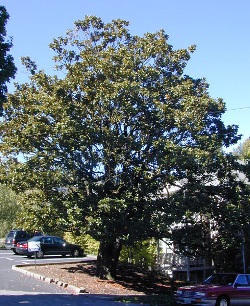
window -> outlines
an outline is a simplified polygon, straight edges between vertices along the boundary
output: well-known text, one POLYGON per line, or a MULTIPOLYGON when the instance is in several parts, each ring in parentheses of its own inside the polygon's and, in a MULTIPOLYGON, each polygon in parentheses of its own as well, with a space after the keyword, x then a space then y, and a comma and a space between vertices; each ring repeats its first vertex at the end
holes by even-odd
POLYGON ((49 237, 44 237, 42 241, 42 243, 47 244, 51 244, 52 243, 52 239, 49 237))
POLYGON ((239 275, 237 278, 236 282, 237 286, 249 286, 247 275, 239 275))
POLYGON ((66 242, 62 239, 57 237, 54 237, 54 243, 57 244, 63 244, 66 242))

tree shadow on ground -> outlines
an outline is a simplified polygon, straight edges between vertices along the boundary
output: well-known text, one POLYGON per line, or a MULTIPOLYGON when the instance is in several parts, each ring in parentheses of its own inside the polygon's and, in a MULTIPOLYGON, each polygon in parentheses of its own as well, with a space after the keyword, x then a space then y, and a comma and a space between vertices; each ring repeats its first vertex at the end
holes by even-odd
MULTIPOLYGON (((113 281, 105 281, 107 282, 122 286, 127 289, 137 291, 141 293, 148 294, 172 294, 174 289, 175 289, 173 284, 167 276, 155 271, 146 271, 135 266, 130 264, 119 264, 117 270, 117 278, 113 281)), ((74 267, 64 268, 70 273, 84 273, 89 275, 95 277, 96 273, 96 268, 95 261, 92 262, 76 264, 74 267)))

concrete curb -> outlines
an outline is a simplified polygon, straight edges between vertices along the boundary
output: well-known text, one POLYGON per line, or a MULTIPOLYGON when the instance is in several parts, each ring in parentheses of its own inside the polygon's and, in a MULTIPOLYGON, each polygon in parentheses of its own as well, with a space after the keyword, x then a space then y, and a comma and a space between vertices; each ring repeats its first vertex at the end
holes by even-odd
MULTIPOLYGON (((33 266, 35 265, 13 265, 11 269, 22 273, 30 277, 43 281, 47 283, 53 283, 62 288, 65 289, 72 291, 76 294, 88 293, 85 288, 79 288, 64 282, 59 279, 46 277, 42 275, 32 272, 26 270, 22 267, 33 266)), ((39 264, 39 266, 45 265, 43 264, 39 264)))

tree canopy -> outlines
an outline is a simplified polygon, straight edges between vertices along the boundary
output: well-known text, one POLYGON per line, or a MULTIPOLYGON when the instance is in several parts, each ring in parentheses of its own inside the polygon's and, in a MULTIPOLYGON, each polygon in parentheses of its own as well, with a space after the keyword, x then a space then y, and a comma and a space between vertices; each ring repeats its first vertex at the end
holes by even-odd
POLYGON ((239 158, 240 160, 244 162, 248 162, 250 159, 250 138, 247 138, 244 142, 240 143, 233 151, 233 154, 239 158))
POLYGON ((9 18, 9 16, 4 6, 0 6, 0 114, 2 114, 3 106, 4 101, 5 103, 7 91, 7 87, 6 83, 10 81, 15 76, 16 70, 13 57, 9 54, 9 52, 12 46, 12 41, 10 38, 7 42, 6 39, 6 24, 9 18))
POLYGON ((16 85, 15 93, 9 94, 4 113, 4 120, 1 124, 1 147, 5 157, 4 176, 16 191, 22 193, 25 210, 33 211, 34 222, 45 224, 49 219, 52 226, 81 233, 88 233, 100 242, 98 261, 98 277, 115 277, 116 266, 122 244, 128 244, 151 237, 166 237, 172 224, 181 220, 184 212, 183 192, 190 196, 188 204, 191 211, 210 210, 217 192, 226 194, 225 189, 226 181, 230 180, 230 157, 224 154, 221 149, 237 142, 239 138, 236 126, 225 126, 221 119, 226 107, 222 99, 214 99, 209 94, 205 78, 194 79, 183 72, 196 46, 175 50, 168 42, 168 36, 163 29, 155 33, 146 33, 141 37, 129 34, 128 22, 118 19, 106 24, 98 17, 88 16, 83 20, 75 22, 75 28, 67 32, 66 36, 55 39, 50 46, 56 53, 54 59, 57 68, 61 73, 53 76, 47 75, 44 70, 38 70, 36 64, 30 58, 23 58, 23 62, 30 73, 30 82, 16 85), (185 182, 173 199, 166 192, 168 186, 173 186, 178 182, 185 182), (213 188, 208 183, 216 179, 222 183, 220 188, 213 188), (46 216, 39 211, 49 211, 46 216), (201 195, 207 200, 206 205, 201 195))
POLYGON ((19 206, 17 205, 17 201, 15 193, 6 186, 1 184, 0 187, 0 220, 1 224, 0 233, 0 237, 5 237, 8 232, 11 228, 14 228, 16 224, 15 225, 16 218, 19 212, 19 206))

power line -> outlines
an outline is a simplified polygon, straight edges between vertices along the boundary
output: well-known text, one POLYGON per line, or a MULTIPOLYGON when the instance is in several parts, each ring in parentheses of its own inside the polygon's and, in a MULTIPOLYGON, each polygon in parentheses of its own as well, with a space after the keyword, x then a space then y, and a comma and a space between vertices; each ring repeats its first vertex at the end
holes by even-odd
POLYGON ((228 109, 225 110, 227 111, 231 111, 245 109, 249 109, 250 107, 250 106, 245 106, 247 107, 243 107, 228 109))

